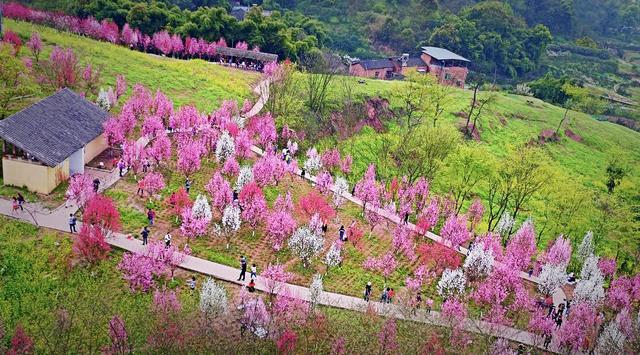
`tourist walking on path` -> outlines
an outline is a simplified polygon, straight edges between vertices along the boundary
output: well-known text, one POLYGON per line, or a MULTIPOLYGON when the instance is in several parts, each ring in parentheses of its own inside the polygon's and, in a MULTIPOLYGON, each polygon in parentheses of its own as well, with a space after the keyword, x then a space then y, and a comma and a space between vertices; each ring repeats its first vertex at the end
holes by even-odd
POLYGON ((25 202, 25 200, 24 196, 20 193, 18 192, 17 196, 17 200, 19 207, 21 211, 24 211, 24 207, 23 206, 25 202))
POLYGON ((140 179, 142 180, 138 181, 138 187, 137 194, 141 197, 143 197, 144 193, 144 180, 140 179))
POLYGON ((346 240, 345 235, 345 230, 344 225, 341 225, 339 229, 339 238, 341 241, 345 241, 346 240))
POLYGON ((245 257, 246 256, 241 256, 240 261, 241 270, 240 273, 239 277, 237 281, 245 281, 246 272, 247 268, 247 261, 245 257))
POLYGON ((369 302, 372 291, 372 283, 369 281, 365 287, 364 294, 364 300, 368 302, 369 302))
POLYGON ((167 248, 171 246, 171 242, 172 238, 171 234, 168 231, 164 237, 165 246, 167 247, 167 248))
POLYGON ((393 298, 395 294, 394 289, 392 288, 388 291, 387 296, 387 303, 392 303, 393 298))
POLYGON ((143 245, 147 245, 148 243, 149 230, 147 226, 145 226, 141 232, 142 239, 143 241, 143 245))
POLYGON ((77 232, 76 227, 77 222, 77 218, 72 214, 70 214, 68 224, 69 222, 70 232, 72 233, 77 232))
POLYGON ((18 209, 22 208, 21 207, 16 197, 13 197, 12 202, 12 211, 13 213, 17 213, 18 209))
POLYGON ((117 167, 119 171, 119 176, 122 177, 123 177, 124 174, 124 170, 125 166, 123 161, 121 160, 119 160, 117 164, 117 167))
POLYGON ((151 226, 154 224, 155 216, 155 211, 154 213, 153 209, 149 208, 147 212, 147 216, 149 223, 150 227, 151 226))
POLYGON ((185 189, 188 194, 190 191, 190 190, 192 183, 190 179, 188 178, 186 178, 185 183, 185 189))
POLYGON ((384 288, 381 296, 380 301, 383 303, 387 303, 388 295, 389 288, 384 288))
POLYGON ((413 315, 415 315, 417 314, 417 310, 421 308, 422 298, 421 294, 418 292, 416 296, 416 299, 414 304, 413 315))
POLYGON ((251 269, 250 278, 253 279, 257 278, 257 267, 255 263, 253 263, 251 267, 251 269))
POLYGON ((433 304, 433 300, 429 298, 428 298, 425 303, 427 308, 427 313, 430 314, 432 309, 433 304))
POLYGON ((254 279, 251 279, 248 285, 248 291, 251 292, 255 292, 255 283, 254 279))
POLYGON ((96 177, 93 181, 93 186, 94 192, 96 192, 97 193, 99 189, 100 184, 100 180, 97 178, 96 177))

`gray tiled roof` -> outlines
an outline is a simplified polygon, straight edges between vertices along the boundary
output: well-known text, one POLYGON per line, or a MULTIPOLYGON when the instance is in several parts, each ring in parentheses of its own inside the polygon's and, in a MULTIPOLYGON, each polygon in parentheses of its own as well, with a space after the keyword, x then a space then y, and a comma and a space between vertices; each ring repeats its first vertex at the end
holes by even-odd
POLYGON ((361 60, 358 64, 362 65, 363 68, 367 70, 380 69, 388 68, 392 68, 394 67, 393 62, 389 59, 371 59, 367 60, 361 60))
POLYGON ((426 63, 419 57, 410 57, 407 62, 407 67, 419 67, 426 66, 426 63))
POLYGON ((21 111, 16 113, 0 122, 0 138, 18 147, 24 151, 32 155, 41 162, 51 167, 56 166, 98 136, 103 132, 103 123, 108 119, 108 114, 97 106, 69 89, 65 88, 21 111))
POLYGON ((437 47, 422 47, 423 53, 424 53, 438 60, 458 60, 462 61, 471 62, 465 58, 446 49, 437 47))

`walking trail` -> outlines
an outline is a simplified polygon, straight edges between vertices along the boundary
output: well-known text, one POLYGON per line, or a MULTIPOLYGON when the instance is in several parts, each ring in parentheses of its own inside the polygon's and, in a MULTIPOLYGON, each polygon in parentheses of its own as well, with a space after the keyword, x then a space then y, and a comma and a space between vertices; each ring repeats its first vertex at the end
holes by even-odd
MULTIPOLYGON (((543 340, 529 332, 505 326, 468 318, 454 324, 448 319, 436 311, 429 311, 421 309, 415 310, 393 304, 385 304, 377 302, 367 302, 360 298, 331 292, 323 292, 319 300, 319 304, 355 311, 364 312, 370 309, 381 315, 446 327, 456 326, 473 333, 501 338, 540 348, 543 340)), ((25 203, 25 212, 13 212, 11 200, 0 199, 0 214, 19 219, 38 226, 65 232, 69 231, 68 220, 69 213, 76 213, 79 207, 72 203, 64 204, 53 210, 46 210, 37 204, 25 203)), ((192 256, 187 256, 180 267, 187 270, 210 276, 227 282, 244 285, 244 282, 237 281, 238 269, 192 256)), ((143 252, 145 248, 140 241, 120 233, 112 233, 107 242, 112 246, 132 252, 143 252)), ((106 190, 121 178, 117 169, 107 172, 90 168, 85 168, 89 174, 100 179, 100 191, 106 190)), ((264 80, 258 84, 254 90, 260 97, 252 109, 246 114, 246 118, 252 117, 261 111, 269 96, 269 80, 264 80)), ((295 297, 310 301, 310 293, 309 288, 291 284, 280 285, 288 288, 295 297)), ((365 207, 370 210, 397 224, 403 223, 399 216, 377 208, 365 207)), ((562 303, 566 297, 562 289, 558 287, 553 294, 554 304, 562 303)), ((428 232, 426 236, 436 242, 450 247, 450 244, 438 235, 428 232)), ((255 287, 259 290, 269 292, 262 277, 258 276, 255 287)), ((344 193, 342 197, 362 207, 362 201, 348 193, 344 193)), ((537 284, 540 280, 523 272, 520 276, 525 279, 537 284)), ((150 140, 142 136, 137 143, 145 147, 150 140)), ((264 154, 261 149, 255 146, 251 149, 258 155, 264 154)), ((560 350, 552 343, 548 350, 556 353, 560 350)), ((304 178, 315 184, 315 177, 306 174, 304 178)), ((408 227, 413 231, 418 232, 414 224, 409 223, 408 227)), ((466 256, 468 250, 461 247, 458 251, 466 256)), ((301 171, 297 170, 296 174, 301 177, 301 171)), ((81 229, 81 222, 76 228, 81 229)))

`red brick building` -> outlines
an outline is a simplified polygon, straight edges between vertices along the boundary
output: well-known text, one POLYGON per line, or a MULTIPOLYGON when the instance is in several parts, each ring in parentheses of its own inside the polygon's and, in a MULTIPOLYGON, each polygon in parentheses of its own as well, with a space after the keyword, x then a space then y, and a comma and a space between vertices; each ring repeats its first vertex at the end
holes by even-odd
POLYGON ((406 54, 396 58, 361 60, 353 61, 349 68, 350 75, 380 79, 392 79, 401 78, 411 71, 416 71, 422 73, 429 73, 436 76, 441 84, 464 87, 468 71, 468 67, 469 60, 445 49, 434 47, 423 47, 423 51, 420 57, 410 57, 406 54))

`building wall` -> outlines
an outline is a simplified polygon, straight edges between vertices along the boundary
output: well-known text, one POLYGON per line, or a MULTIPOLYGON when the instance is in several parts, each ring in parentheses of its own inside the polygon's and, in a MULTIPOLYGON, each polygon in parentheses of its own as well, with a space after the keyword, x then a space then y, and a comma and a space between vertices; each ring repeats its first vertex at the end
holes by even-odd
POLYGON ((4 184, 14 186, 21 187, 25 186, 30 191, 43 194, 49 194, 63 181, 69 178, 69 163, 68 159, 64 161, 55 167, 49 167, 36 162, 30 162, 25 160, 3 157, 2 161, 3 169, 3 176, 4 184))
POLYGON ((468 73, 468 68, 464 67, 447 67, 443 68, 439 64, 437 60, 432 60, 432 57, 424 53, 421 56, 424 62, 428 64, 428 72, 434 75, 438 78, 438 82, 444 85, 456 86, 459 87, 464 88, 466 80, 468 73))
POLYGON ((108 147, 107 141, 105 135, 101 134, 92 141, 88 143, 85 147, 84 156, 84 163, 87 164, 97 156, 108 147))
POLYGON ((355 64, 351 66, 349 71, 350 75, 363 77, 372 78, 385 79, 388 72, 393 72, 393 68, 372 69, 368 70, 363 67, 363 66, 359 64, 355 64), (376 77, 376 72, 378 74, 376 77))

